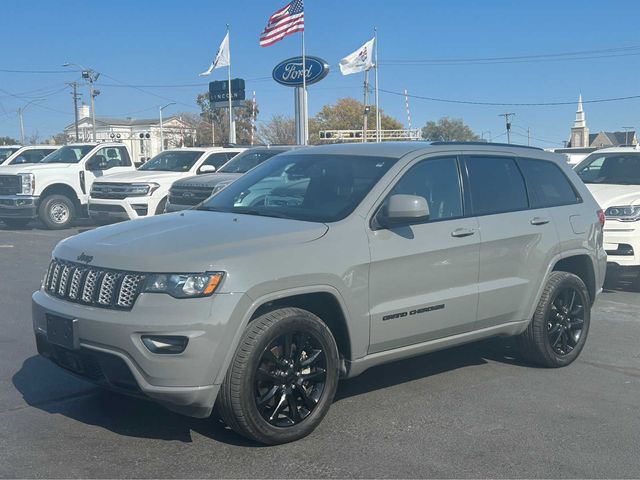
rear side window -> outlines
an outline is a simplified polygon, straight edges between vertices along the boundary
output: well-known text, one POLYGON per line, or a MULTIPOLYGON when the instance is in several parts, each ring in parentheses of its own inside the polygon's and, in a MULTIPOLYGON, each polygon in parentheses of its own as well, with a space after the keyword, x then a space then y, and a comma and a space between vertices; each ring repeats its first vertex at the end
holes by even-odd
POLYGON ((469 179, 471 200, 474 215, 483 215, 528 209, 528 200, 524 180, 513 157, 470 156, 465 159, 469 179))
POLYGON ((524 175, 531 203, 531 208, 539 208, 579 203, 580 198, 560 168, 552 162, 542 160, 526 159, 518 159, 519 165, 524 175))

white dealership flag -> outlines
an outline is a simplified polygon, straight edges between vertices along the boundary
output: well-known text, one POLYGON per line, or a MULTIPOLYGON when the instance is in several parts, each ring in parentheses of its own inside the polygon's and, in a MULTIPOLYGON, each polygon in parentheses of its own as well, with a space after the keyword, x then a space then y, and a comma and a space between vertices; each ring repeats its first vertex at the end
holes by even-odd
POLYGON ((230 64, 229 34, 228 30, 218 50, 214 59, 209 68, 206 72, 200 73, 200 76, 207 76, 211 74, 214 69, 229 66, 230 64))
POLYGON ((342 74, 347 75, 369 70, 373 65, 373 54, 375 37, 367 42, 360 48, 344 58, 340 61, 339 66, 342 74))

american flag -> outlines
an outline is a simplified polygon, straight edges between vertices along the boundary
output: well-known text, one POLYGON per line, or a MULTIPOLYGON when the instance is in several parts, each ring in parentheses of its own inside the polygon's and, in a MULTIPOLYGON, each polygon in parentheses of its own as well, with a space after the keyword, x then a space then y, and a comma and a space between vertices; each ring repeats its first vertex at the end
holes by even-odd
POLYGON ((278 10, 270 17, 267 25, 260 36, 260 46, 265 47, 273 44, 287 36, 299 31, 304 31, 304 4, 303 0, 294 0, 284 7, 278 10))

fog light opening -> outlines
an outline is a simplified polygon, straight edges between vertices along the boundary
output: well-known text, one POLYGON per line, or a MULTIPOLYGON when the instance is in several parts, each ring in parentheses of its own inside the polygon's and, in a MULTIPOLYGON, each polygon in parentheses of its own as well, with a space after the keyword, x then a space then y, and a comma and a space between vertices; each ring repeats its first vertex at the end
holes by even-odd
POLYGON ((188 342, 188 337, 180 336, 149 335, 148 335, 143 335, 141 338, 144 345, 149 351, 155 354, 180 354, 186 349, 188 342))

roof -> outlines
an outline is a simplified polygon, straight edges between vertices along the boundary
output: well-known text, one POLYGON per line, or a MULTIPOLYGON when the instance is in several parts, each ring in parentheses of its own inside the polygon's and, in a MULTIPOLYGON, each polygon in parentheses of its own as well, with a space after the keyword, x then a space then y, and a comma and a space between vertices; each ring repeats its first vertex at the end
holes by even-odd
MULTIPOLYGON (((111 117, 96 117, 96 124, 108 125, 131 126, 159 125, 159 118, 143 119, 126 118, 126 119, 111 117)), ((175 120, 185 123, 178 114, 173 116, 170 116, 163 119, 163 124, 175 120)), ((92 116, 86 116, 78 119, 78 123, 84 120, 92 121, 92 116)), ((73 122, 66 127, 66 129, 75 127, 73 122)))
POLYGON ((468 150, 491 152, 502 151, 531 156, 533 150, 536 156, 546 156, 553 155, 536 148, 512 144, 495 144, 483 142, 445 142, 401 141, 399 142, 364 143, 345 143, 315 146, 296 151, 296 153, 313 154, 360 155, 369 155, 375 157, 386 157, 399 158, 407 154, 420 151, 426 154, 434 152, 452 152, 468 150))
POLYGON ((0 145, 0 148, 22 148, 22 145, 17 145, 18 144, 14 145, 0 145))

